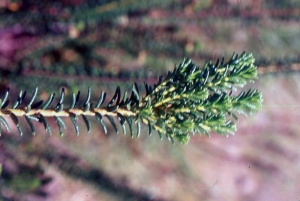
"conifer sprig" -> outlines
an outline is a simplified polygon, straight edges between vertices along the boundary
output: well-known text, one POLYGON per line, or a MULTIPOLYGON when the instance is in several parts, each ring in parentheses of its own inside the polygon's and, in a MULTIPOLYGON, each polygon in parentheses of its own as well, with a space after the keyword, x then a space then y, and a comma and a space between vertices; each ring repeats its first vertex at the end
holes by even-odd
POLYGON ((174 143, 174 138, 185 144, 189 141, 190 133, 204 133, 208 135, 212 131, 216 132, 222 135, 234 134, 236 130, 236 126, 233 120, 238 118, 235 113, 246 115, 249 113, 256 112, 262 107, 262 94, 256 90, 243 91, 236 95, 232 95, 232 90, 236 90, 236 87, 242 87, 248 82, 253 82, 257 77, 257 71, 252 54, 243 53, 241 56, 234 54, 228 63, 224 63, 224 59, 213 64, 212 62, 208 62, 201 68, 192 63, 190 59, 186 59, 164 78, 161 76, 157 84, 152 87, 145 83, 146 94, 142 97, 136 84, 132 85, 131 97, 127 96, 127 92, 125 92, 122 98, 120 87, 117 88, 111 100, 105 105, 106 92, 102 92, 97 102, 94 103, 90 102, 91 96, 91 91, 89 87, 87 96, 82 106, 77 106, 80 98, 80 91, 77 95, 72 93, 72 100, 69 107, 65 109, 64 102, 65 91, 62 89, 59 99, 55 107, 49 107, 54 99, 55 94, 51 94, 46 102, 41 101, 34 103, 38 89, 35 89, 31 98, 26 106, 20 107, 26 96, 26 92, 20 92, 19 96, 13 105, 9 108, 8 89, 0 103, 0 132, 2 123, 8 132, 10 127, 3 116, 10 116, 17 127, 20 134, 23 134, 18 118, 24 115, 34 135, 36 132, 32 120, 37 121, 42 123, 49 134, 53 133, 47 121, 47 117, 54 117, 56 121, 61 135, 66 127, 62 117, 69 117, 74 125, 77 136, 79 133, 79 127, 76 119, 81 115, 89 133, 91 125, 88 116, 94 116, 101 125, 105 134, 107 131, 106 125, 103 120, 105 116, 118 134, 119 130, 115 120, 117 118, 121 126, 123 133, 126 134, 125 122, 127 123, 132 137, 136 134, 137 138, 140 134, 140 122, 147 124, 151 135, 153 129, 158 132, 161 138, 165 136, 174 143))
POLYGON ((232 96, 232 90, 236 90, 236 87, 242 87, 248 82, 253 82, 257 77, 257 71, 252 54, 243 53, 241 56, 234 54, 228 63, 224 63, 224 59, 217 61, 215 65, 211 62, 207 62, 202 69, 186 58, 182 63, 166 76, 164 80, 160 79, 157 85, 155 85, 153 90, 145 90, 149 91, 142 100, 136 112, 138 117, 146 124, 150 124, 157 130, 161 137, 165 135, 171 141, 176 138, 183 143, 187 143, 189 139, 190 133, 204 133, 208 135, 212 130, 223 135, 233 134, 236 130, 236 126, 231 116, 237 119, 235 112, 246 115, 249 111, 250 113, 258 111, 261 107, 262 103, 262 94, 256 90, 249 90, 247 93, 243 91, 237 96, 232 96))

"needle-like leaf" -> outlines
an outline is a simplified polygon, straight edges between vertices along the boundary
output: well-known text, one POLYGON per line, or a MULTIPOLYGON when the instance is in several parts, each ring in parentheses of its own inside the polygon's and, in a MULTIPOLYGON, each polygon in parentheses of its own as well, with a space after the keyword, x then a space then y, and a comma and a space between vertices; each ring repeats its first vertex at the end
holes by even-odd
POLYGON ((10 106, 8 99, 9 89, 7 89, 2 99, 0 99, 0 125, 3 124, 7 131, 10 131, 9 126, 4 117, 9 116, 11 117, 21 135, 23 134, 18 117, 25 117, 31 129, 32 133, 36 133, 32 120, 38 121, 42 122, 47 131, 52 134, 50 126, 46 120, 50 117, 54 117, 58 125, 60 135, 63 136, 63 131, 66 127, 62 119, 68 116, 71 120, 75 128, 76 135, 79 135, 79 126, 77 122, 77 117, 82 116, 89 133, 92 126, 87 116, 95 116, 100 123, 106 135, 108 131, 103 119, 105 115, 118 134, 118 128, 113 118, 117 118, 122 128, 123 133, 126 134, 125 122, 129 125, 131 137, 134 137, 133 123, 137 125, 136 132, 136 137, 139 137, 141 130, 141 122, 148 125, 149 135, 155 129, 161 139, 165 137, 174 144, 174 139, 178 140, 182 143, 187 143, 190 135, 196 132, 205 134, 209 136, 211 131, 217 132, 221 135, 228 136, 228 134, 234 134, 236 127, 234 120, 238 119, 236 114, 241 114, 246 115, 250 113, 256 112, 262 107, 262 94, 256 90, 242 91, 237 95, 232 95, 232 90, 243 86, 248 82, 253 82, 257 77, 257 71, 252 54, 243 53, 239 56, 235 53, 228 62, 224 64, 224 59, 218 61, 214 64, 208 61, 202 68, 194 64, 190 59, 186 59, 171 71, 169 71, 166 77, 160 76, 157 84, 152 87, 144 83, 146 94, 141 96, 137 83, 132 84, 131 97, 127 97, 126 91, 121 99, 121 88, 117 87, 113 96, 108 103, 104 105, 106 93, 102 91, 98 100, 94 107, 90 101, 92 96, 90 86, 87 90, 87 95, 82 105, 78 106, 80 95, 79 91, 76 96, 73 92, 70 107, 64 107, 65 90, 62 88, 59 99, 54 108, 50 106, 54 98, 54 93, 51 93, 44 104, 42 100, 34 103, 39 88, 35 88, 29 102, 25 107, 20 107, 26 95, 26 90, 24 93, 20 92, 14 104, 10 106))

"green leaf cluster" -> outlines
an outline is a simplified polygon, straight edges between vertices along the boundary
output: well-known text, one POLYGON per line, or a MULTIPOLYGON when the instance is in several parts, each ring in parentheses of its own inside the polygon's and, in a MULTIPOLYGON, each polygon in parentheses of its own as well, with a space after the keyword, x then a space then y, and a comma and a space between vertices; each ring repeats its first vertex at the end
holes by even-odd
POLYGON ((147 93, 138 106, 133 109, 137 114, 138 118, 159 132, 161 138, 165 135, 170 141, 174 142, 174 138, 185 144, 189 141, 190 133, 204 133, 208 135, 212 131, 216 132, 222 135, 234 134, 236 127, 234 120, 238 118, 235 113, 246 115, 249 113, 256 112, 262 107, 262 94, 256 90, 243 91, 237 95, 233 95, 232 91, 235 91, 237 87, 244 87, 247 82, 253 82, 257 77, 257 68, 254 64, 255 59, 252 54, 243 53, 239 56, 235 53, 228 62, 224 64, 224 59, 213 64, 212 62, 207 62, 202 68, 194 64, 190 59, 186 59, 163 79, 161 77, 158 83, 152 89, 146 86, 147 93))
POLYGON ((54 99, 55 94, 51 93, 44 104, 42 100, 34 102, 39 88, 35 88, 29 102, 25 107, 21 105, 24 101, 26 96, 26 91, 20 93, 16 101, 11 106, 8 98, 9 88, 2 99, 0 99, 0 136, 1 134, 1 123, 9 133, 10 127, 3 116, 10 116, 22 136, 23 134, 18 117, 25 117, 33 135, 37 132, 32 121, 36 121, 42 123, 49 134, 53 134, 47 120, 48 117, 54 117, 59 128, 60 135, 63 135, 63 131, 66 127, 62 117, 69 117, 75 127, 76 135, 79 135, 79 126, 76 119, 81 115, 89 133, 91 126, 88 116, 95 117, 102 127, 105 134, 108 132, 105 124, 102 118, 106 117, 118 135, 119 131, 114 119, 117 118, 122 128, 123 133, 126 134, 126 122, 130 131, 131 137, 134 137, 134 125, 136 125, 136 137, 140 136, 141 126, 141 122, 147 124, 149 129, 149 135, 155 129, 161 137, 165 136, 174 143, 174 138, 184 144, 188 143, 191 133, 204 133, 209 136, 210 131, 216 132, 222 135, 234 134, 236 130, 235 120, 238 119, 235 113, 246 115, 249 113, 257 112, 262 106, 262 94, 256 90, 243 91, 236 95, 232 93, 238 87, 243 87, 248 82, 253 82, 257 77, 257 71, 252 54, 243 53, 239 56, 234 54, 228 62, 224 64, 224 59, 213 64, 212 62, 207 62, 202 68, 194 64, 190 59, 186 59, 164 78, 161 76, 157 84, 152 87, 145 83, 146 95, 142 96, 136 83, 132 86, 131 96, 127 96, 127 92, 125 92, 122 98, 120 87, 117 88, 113 96, 109 102, 105 104, 106 93, 102 91, 100 96, 96 104, 91 101, 91 91, 88 87, 87 96, 83 104, 79 104, 80 92, 72 94, 71 104, 65 108, 64 102, 65 92, 63 88, 55 107, 50 106, 54 99))

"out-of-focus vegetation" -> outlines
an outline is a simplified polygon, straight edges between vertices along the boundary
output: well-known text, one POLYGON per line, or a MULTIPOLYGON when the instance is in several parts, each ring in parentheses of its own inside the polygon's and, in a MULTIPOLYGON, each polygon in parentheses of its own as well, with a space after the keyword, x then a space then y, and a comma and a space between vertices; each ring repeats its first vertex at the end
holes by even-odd
POLYGON ((41 126, 37 126, 37 135, 32 138, 30 128, 24 129, 24 136, 19 138, 17 130, 13 130, 11 134, 3 133, 0 139, 0 161, 2 168, 0 183, 0 196, 4 200, 183 200, 262 200, 299 199, 297 182, 300 177, 299 166, 299 132, 297 105, 300 97, 298 80, 300 43, 300 6, 297 1, 253 0, 254 1, 210 0, 201 1, 183 0, 148 1, 144 0, 86 0, 59 0, 53 1, 5 0, 0 2, 0 88, 3 92, 8 86, 16 97, 20 89, 32 91, 37 84, 42 92, 39 98, 44 99, 52 92, 58 92, 61 87, 66 87, 67 95, 90 86, 96 99, 102 89, 112 92, 119 84, 123 90, 128 90, 133 82, 140 84, 144 82, 153 83, 157 81, 157 76, 170 70, 185 57, 189 57, 199 64, 222 57, 229 58, 233 52, 252 52, 259 68, 260 78, 255 87, 263 91, 265 102, 262 112, 248 119, 241 119, 237 135, 228 139, 213 136, 209 139, 197 136, 189 146, 173 145, 164 141, 160 142, 158 137, 148 137, 145 130, 139 139, 132 139, 128 136, 117 136, 113 133, 104 136, 100 127, 94 126, 90 135, 83 129, 77 138, 72 130, 60 139, 57 129, 50 138, 41 126))

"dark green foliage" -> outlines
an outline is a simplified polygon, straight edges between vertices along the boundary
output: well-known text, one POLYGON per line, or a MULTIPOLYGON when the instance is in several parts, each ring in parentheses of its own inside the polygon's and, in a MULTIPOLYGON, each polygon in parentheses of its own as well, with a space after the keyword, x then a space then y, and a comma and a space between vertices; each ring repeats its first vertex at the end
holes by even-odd
MULTIPOLYGON (((60 135, 63 135, 63 128, 67 128, 64 123, 60 116, 69 116, 73 124, 75 129, 76 135, 79 135, 79 127, 77 121, 77 116, 82 116, 85 123, 87 127, 88 133, 90 130, 90 122, 87 116, 95 116, 102 126, 105 133, 107 133, 107 129, 105 124, 102 119, 101 111, 108 114, 105 115, 112 125, 118 134, 118 128, 113 117, 113 116, 117 116, 120 123, 122 127, 123 133, 126 134, 125 123, 128 119, 124 117, 121 113, 118 113, 117 109, 121 106, 124 108, 129 108, 132 103, 137 104, 135 96, 130 99, 128 97, 126 101, 124 97, 120 104, 120 88, 118 87, 114 95, 110 101, 107 106, 101 107, 101 106, 105 100, 106 93, 102 92, 100 97, 95 107, 92 107, 90 102, 91 92, 90 88, 88 89, 88 93, 83 105, 82 108, 76 106, 79 100, 80 92, 77 93, 77 97, 73 92, 72 97, 72 101, 70 106, 68 109, 64 109, 64 104, 65 91, 63 87, 58 101, 54 109, 49 109, 51 104, 54 99, 55 94, 53 93, 50 94, 47 100, 43 105, 39 104, 40 109, 31 106, 37 93, 37 88, 35 89, 31 98, 27 106, 25 107, 19 107, 22 101, 25 97, 26 92, 23 93, 21 92, 17 100, 11 109, 7 108, 8 104, 3 104, 2 109, 0 115, 6 115, 10 115, 13 121, 17 127, 19 131, 20 135, 23 135, 17 116, 25 116, 26 119, 34 135, 36 133, 35 128, 31 120, 38 121, 42 123, 49 134, 51 135, 52 133, 50 126, 47 121, 46 117, 52 116, 55 117, 57 123, 59 128, 60 135), (112 116, 109 114, 113 114, 112 116)), ((9 132, 9 127, 7 123, 4 118, 0 116, 0 121, 6 128, 9 132)), ((8 98, 9 88, 5 94, 3 100, 8 103, 7 96, 8 98)), ((132 129, 132 122, 131 119, 128 123, 132 129)), ((135 115, 129 111, 130 118, 135 115)), ((41 104, 41 101, 37 102, 41 104)), ((125 113, 126 116, 126 110, 125 113)))
POLYGON ((243 92, 236 96, 232 96, 232 90, 236 90, 236 87, 242 87, 248 82, 254 81, 257 77, 257 72, 252 54, 243 53, 241 56, 234 54, 229 62, 226 63, 217 61, 215 65, 211 62, 206 63, 203 68, 198 67, 188 59, 184 60, 180 65, 167 75, 164 80, 160 79, 157 85, 154 86, 153 90, 149 91, 148 86, 145 85, 148 95, 144 97, 138 107, 132 110, 136 112, 141 120, 146 123, 150 123, 161 135, 165 135, 169 140, 173 141, 173 138, 177 138, 180 142, 185 143, 188 141, 189 133, 206 133, 208 136, 211 130, 223 135, 233 134, 236 130, 236 126, 231 117, 236 112, 241 114, 245 114, 255 112, 261 108, 262 102, 262 97, 261 93, 255 90, 249 90, 247 93, 243 92))
POLYGON ((10 107, 7 99, 9 90, 7 90, 1 103, 0 120, 9 132, 9 127, 3 116, 10 115, 21 135, 23 134, 21 127, 19 123, 18 116, 25 116, 33 134, 37 133, 31 120, 38 121, 42 123, 49 134, 53 134, 46 117, 55 117, 61 136, 66 127, 61 117, 65 116, 69 116, 75 128, 76 135, 79 135, 79 126, 77 122, 77 117, 81 115, 89 133, 91 126, 88 116, 94 116, 100 123, 106 135, 107 129, 103 119, 104 116, 108 119, 117 134, 120 132, 115 121, 116 116, 122 128, 123 134, 126 134, 125 122, 127 122, 132 138, 134 135, 133 123, 136 123, 136 137, 139 137, 141 129, 141 122, 148 124, 150 135, 153 129, 157 131, 161 139, 164 135, 173 143, 175 138, 184 144, 188 142, 190 133, 204 133, 208 135, 212 131, 216 132, 222 135, 234 134, 236 130, 236 126, 231 117, 237 118, 234 112, 245 115, 259 110, 262 103, 262 94, 256 90, 243 91, 236 96, 232 95, 232 90, 236 90, 236 87, 242 87, 248 82, 254 81, 257 77, 257 71, 252 54, 243 53, 241 56, 234 54, 229 62, 225 63, 223 59, 215 64, 208 62, 201 68, 192 63, 190 59, 186 59, 164 78, 161 75, 157 84, 152 87, 145 83, 146 96, 141 96, 138 85, 136 83, 132 85, 131 97, 127 97, 126 91, 121 98, 121 88, 117 87, 114 94, 106 106, 102 106, 106 97, 106 93, 102 91, 100 96, 94 107, 91 103, 91 88, 87 89, 87 96, 81 107, 78 104, 80 97, 80 92, 72 94, 72 99, 69 108, 64 108, 65 89, 62 89, 55 108, 51 109, 51 104, 54 99, 55 94, 51 93, 43 106, 41 100, 38 104, 33 104, 35 98, 37 94, 37 87, 33 92, 33 94, 26 107, 20 107, 21 103, 25 99, 26 93, 21 91, 15 103, 10 107))

